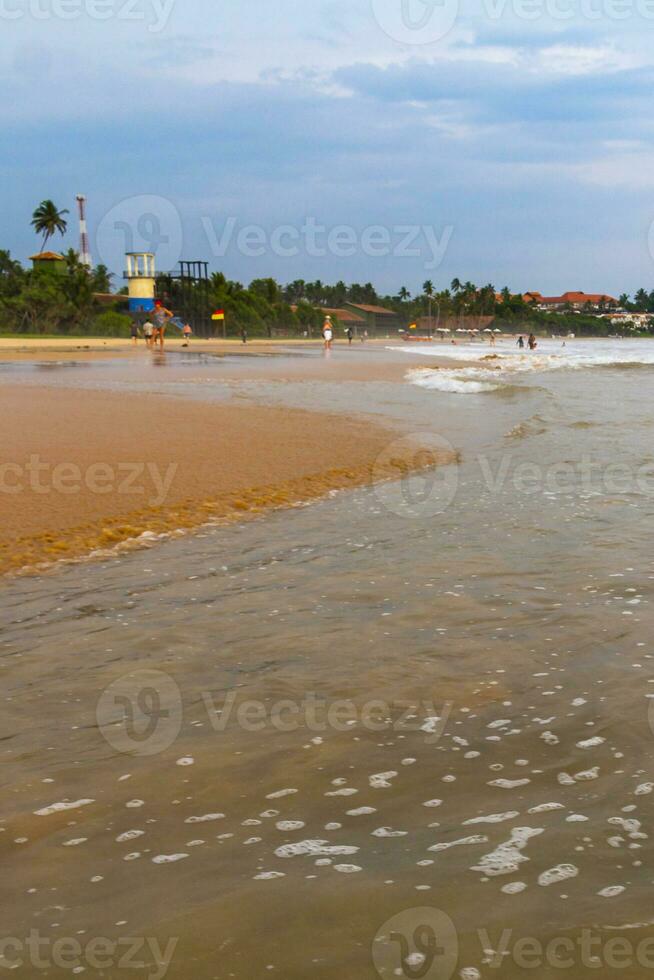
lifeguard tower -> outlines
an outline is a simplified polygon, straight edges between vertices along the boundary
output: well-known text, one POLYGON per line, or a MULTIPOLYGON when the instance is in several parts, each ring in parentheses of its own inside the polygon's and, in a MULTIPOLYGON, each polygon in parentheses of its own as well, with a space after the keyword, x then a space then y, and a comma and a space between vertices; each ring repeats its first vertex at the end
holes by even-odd
POLYGON ((130 314, 149 313, 155 309, 155 257, 153 253, 141 252, 126 253, 126 271, 124 276, 128 281, 129 310, 130 314))

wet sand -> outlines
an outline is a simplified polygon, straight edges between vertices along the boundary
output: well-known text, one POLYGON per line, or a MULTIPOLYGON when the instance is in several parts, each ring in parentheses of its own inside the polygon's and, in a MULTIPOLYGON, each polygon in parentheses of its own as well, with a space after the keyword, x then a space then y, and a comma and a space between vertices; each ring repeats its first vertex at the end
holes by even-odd
MULTIPOLYGON (((38 400, 47 385, 77 399, 82 414, 87 394, 221 412, 224 406, 304 408, 365 417, 447 436, 461 451, 460 465, 355 490, 303 507, 184 535, 150 548, 3 582, 0 657, 4 696, 0 746, 5 790, 0 816, 0 935, 24 942, 37 929, 46 968, 37 972, 23 948, 5 948, 3 966, 19 979, 70 977, 72 964, 54 960, 57 942, 77 943, 81 975, 206 980, 394 980, 479 980, 599 976, 640 980, 651 973, 654 927, 650 911, 654 790, 651 634, 654 570, 646 528, 654 519, 654 490, 638 479, 617 489, 609 467, 618 462, 636 475, 652 449, 654 371, 642 366, 526 374, 520 385, 506 371, 505 388, 467 396, 391 382, 331 382, 328 372, 311 381, 253 378, 259 358, 185 360, 172 357, 162 369, 126 359, 117 364, 6 371, 38 400), (138 937, 154 938, 171 957, 137 945, 141 971, 119 962, 138 937), (98 936, 122 945, 95 967, 89 953, 98 936), (596 463, 590 483, 583 469, 561 474, 561 464, 588 456, 596 463)), ((411 357, 371 350, 375 365, 411 357)), ((274 371, 296 370, 275 358, 274 371)))
POLYGON ((398 433, 373 423, 315 412, 239 403, 207 404, 155 394, 130 394, 5 383, 0 421, 0 572, 60 559, 81 556, 139 538, 260 513, 264 510, 316 499, 334 490, 362 485, 396 473, 394 461, 378 458, 398 433))

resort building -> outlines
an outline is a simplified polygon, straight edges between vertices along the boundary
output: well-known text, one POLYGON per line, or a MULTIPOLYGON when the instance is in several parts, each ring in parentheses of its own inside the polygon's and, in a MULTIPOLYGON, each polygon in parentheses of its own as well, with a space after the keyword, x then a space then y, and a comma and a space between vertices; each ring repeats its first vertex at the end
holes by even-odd
POLYGON ((596 312, 619 307, 618 300, 606 294, 587 294, 582 291, 569 291, 560 296, 538 297, 537 304, 539 309, 545 311, 563 311, 567 310, 596 312))
POLYGON ((396 333, 405 326, 405 321, 393 311, 380 306, 363 304, 357 304, 346 302, 343 308, 363 318, 364 322, 361 326, 362 329, 367 330, 369 334, 388 335, 396 333))
POLYGON ((366 321, 363 315, 355 313, 348 309, 342 308, 324 308, 325 315, 329 315, 341 326, 345 329, 352 328, 356 334, 361 333, 366 328, 366 321))

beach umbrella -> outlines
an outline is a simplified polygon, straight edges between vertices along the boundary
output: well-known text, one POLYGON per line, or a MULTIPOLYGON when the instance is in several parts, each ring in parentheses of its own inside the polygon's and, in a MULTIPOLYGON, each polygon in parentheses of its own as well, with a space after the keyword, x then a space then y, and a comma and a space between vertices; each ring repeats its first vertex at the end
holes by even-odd
POLYGON ((492 332, 496 333, 500 333, 502 332, 499 328, 495 328, 492 332))
POLYGON ((492 333, 493 331, 489 328, 485 328, 483 332, 486 333, 492 333))

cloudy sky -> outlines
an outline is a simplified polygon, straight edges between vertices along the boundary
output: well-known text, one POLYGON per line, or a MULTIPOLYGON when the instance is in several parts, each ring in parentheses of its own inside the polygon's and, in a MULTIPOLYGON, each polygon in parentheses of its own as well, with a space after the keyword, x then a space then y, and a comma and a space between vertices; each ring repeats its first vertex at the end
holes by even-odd
MULTIPOLYGON (((34 206, 46 196, 73 211, 77 192, 88 195, 93 257, 120 272, 125 249, 156 248, 160 269, 174 266, 179 258, 202 259, 243 282, 268 274, 284 282, 297 278, 372 282, 382 291, 417 290, 428 277, 441 287, 454 278, 552 294, 569 288, 616 293, 654 286, 654 156, 652 108, 654 0, 280 0, 0 0, 0 107, 2 246, 23 260, 36 248, 28 223, 34 206)), ((65 244, 76 245, 74 221, 65 244)))

